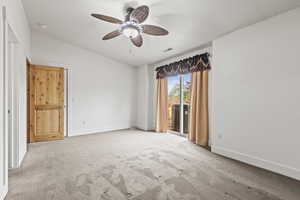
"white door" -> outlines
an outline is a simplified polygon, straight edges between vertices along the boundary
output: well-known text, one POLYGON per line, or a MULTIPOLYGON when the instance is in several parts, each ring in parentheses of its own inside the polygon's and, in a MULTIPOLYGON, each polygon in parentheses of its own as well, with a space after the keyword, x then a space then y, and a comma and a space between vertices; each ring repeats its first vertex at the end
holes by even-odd
POLYGON ((7 192, 8 186, 7 181, 8 183, 8 175, 7 154, 7 124, 6 124, 8 115, 6 108, 6 98, 4 86, 7 87, 6 82, 5 75, 6 71, 5 66, 6 66, 4 56, 5 56, 4 51, 6 50, 2 47, 6 47, 6 41, 4 40, 4 36, 6 33, 6 26, 5 17, 3 16, 4 12, 3 7, 3 1, 1 0, 0 3, 0 18, 1 16, 0 25, 0 79, 0 200, 4 199, 5 196, 7 192))
MULTIPOLYGON (((7 92, 7 96, 8 102, 7 101, 8 111, 8 128, 7 126, 8 132, 8 164, 9 168, 12 168, 13 166, 13 148, 10 148, 10 146, 13 146, 13 117, 12 112, 13 108, 12 99, 13 99, 12 90, 13 85, 12 80, 12 70, 13 64, 9 62, 13 61, 10 58, 11 55, 8 55, 9 61, 8 59, 9 65, 7 69, 7 75, 9 76, 5 77, 8 79, 8 83, 7 88, 8 88, 7 92)), ((12 48, 9 43, 8 48, 8 52, 9 54, 12 52, 12 48)))

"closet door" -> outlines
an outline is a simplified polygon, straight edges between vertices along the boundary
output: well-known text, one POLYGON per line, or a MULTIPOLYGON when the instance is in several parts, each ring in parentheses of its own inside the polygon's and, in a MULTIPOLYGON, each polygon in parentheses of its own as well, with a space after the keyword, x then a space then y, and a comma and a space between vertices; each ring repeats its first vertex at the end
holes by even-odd
POLYGON ((7 43, 4 39, 7 34, 7 25, 5 17, 3 14, 3 1, 0 1, 0 57, 0 200, 4 199, 7 192, 8 186, 8 154, 7 125, 8 121, 7 96, 7 82, 8 84, 7 77, 7 66, 5 57, 7 50, 7 43))
POLYGON ((64 73, 64 69, 60 67, 56 67, 40 66, 34 65, 30 66, 29 73, 29 91, 30 99, 29 97, 30 105, 30 142, 34 142, 55 140, 64 139, 64 73))

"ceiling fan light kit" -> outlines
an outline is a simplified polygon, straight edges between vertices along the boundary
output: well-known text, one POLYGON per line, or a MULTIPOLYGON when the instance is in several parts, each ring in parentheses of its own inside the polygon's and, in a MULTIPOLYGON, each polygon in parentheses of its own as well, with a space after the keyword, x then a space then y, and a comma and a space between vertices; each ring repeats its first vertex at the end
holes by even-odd
POLYGON ((124 21, 120 20, 116 18, 99 14, 90 14, 94 17, 101 20, 112 23, 121 25, 120 26, 120 28, 110 33, 106 34, 103 38, 103 40, 108 40, 116 37, 122 34, 124 35, 131 40, 134 45, 138 47, 141 47, 143 43, 142 33, 148 34, 150 35, 159 36, 168 35, 169 32, 165 29, 158 26, 150 25, 144 25, 142 24, 147 18, 149 14, 149 7, 144 5, 139 7, 135 9, 131 7, 127 9, 127 14, 124 21))
POLYGON ((126 21, 128 22, 124 22, 121 26, 121 31, 126 37, 130 38, 134 38, 138 36, 140 33, 141 35, 142 29, 141 25, 133 21, 126 21))

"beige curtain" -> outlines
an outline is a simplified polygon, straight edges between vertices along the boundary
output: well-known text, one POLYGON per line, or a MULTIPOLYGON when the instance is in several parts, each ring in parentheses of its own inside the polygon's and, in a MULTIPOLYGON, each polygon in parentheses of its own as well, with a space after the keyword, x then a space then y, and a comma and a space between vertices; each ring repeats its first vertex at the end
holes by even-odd
POLYGON ((191 89, 191 102, 190 119, 190 123, 189 140, 198 145, 206 147, 208 146, 208 110, 208 70, 204 71, 193 72, 192 74, 191 89))
POLYGON ((168 102, 167 97, 168 99, 167 83, 167 79, 165 78, 161 79, 157 79, 157 92, 156 111, 156 132, 167 132, 168 128, 168 102))

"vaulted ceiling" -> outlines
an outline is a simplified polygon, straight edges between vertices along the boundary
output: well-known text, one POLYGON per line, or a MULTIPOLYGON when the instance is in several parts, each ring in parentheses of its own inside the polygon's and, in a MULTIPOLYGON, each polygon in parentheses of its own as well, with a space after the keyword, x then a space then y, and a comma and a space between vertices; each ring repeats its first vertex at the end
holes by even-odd
POLYGON ((110 58, 135 66, 151 63, 179 54, 206 44, 211 41, 229 32, 291 9, 300 6, 300 0, 137 0, 133 1, 123 0, 22 0, 32 29, 41 32, 70 43, 99 53, 110 58), (133 46, 129 40, 123 36, 111 40, 105 41, 101 39, 105 34, 118 28, 118 25, 107 23, 96 19, 90 16, 91 13, 98 13, 124 19, 124 9, 129 6, 136 7, 140 5, 148 5, 150 8, 150 15, 145 23, 159 25, 168 29, 170 33, 168 36, 158 37, 144 35, 144 45, 139 48, 133 46), (39 24, 46 24, 47 28, 43 29, 39 24), (168 52, 163 51, 169 48, 173 48, 173 50, 168 52))

